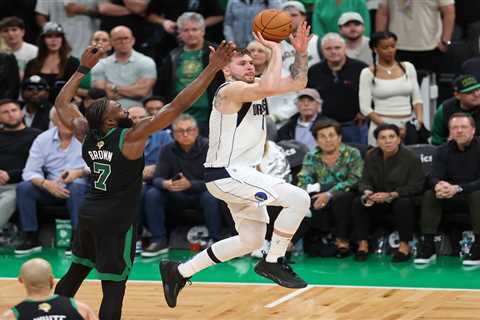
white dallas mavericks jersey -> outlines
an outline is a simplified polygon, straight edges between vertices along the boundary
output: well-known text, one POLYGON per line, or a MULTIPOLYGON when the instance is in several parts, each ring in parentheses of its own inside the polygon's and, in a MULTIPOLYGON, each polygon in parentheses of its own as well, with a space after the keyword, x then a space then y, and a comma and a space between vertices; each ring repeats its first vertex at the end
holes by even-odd
MULTIPOLYGON (((297 92, 289 92, 278 96, 269 97, 268 102, 270 109, 270 113, 276 121, 276 122, 290 118, 294 114, 298 112, 295 102, 297 96, 297 92)), ((294 62, 296 52, 292 45, 287 41, 285 40, 280 42, 282 55, 282 76, 286 76, 290 74, 290 70, 294 62)), ((321 61, 319 53, 319 37, 313 34, 308 44, 308 68, 321 61)))
MULTIPOLYGON (((223 114, 213 106, 209 121, 209 146, 204 167, 211 168, 242 166, 247 166, 251 167, 260 164, 263 156, 266 139, 266 115, 268 115, 268 108, 266 99, 244 103, 241 108, 237 113, 229 114, 223 114)), ((215 106, 216 95, 212 103, 215 106)), ((226 82, 219 89, 227 84, 226 82)))

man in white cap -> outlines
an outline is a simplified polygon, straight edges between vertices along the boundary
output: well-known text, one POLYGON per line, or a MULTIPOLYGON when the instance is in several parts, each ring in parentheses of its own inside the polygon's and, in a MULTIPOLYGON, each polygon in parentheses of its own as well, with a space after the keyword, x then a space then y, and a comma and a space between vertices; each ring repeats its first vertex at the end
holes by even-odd
POLYGON ((363 17, 358 12, 345 12, 340 17, 338 21, 339 31, 342 36, 346 41, 346 50, 347 56, 364 62, 369 65, 373 64, 372 50, 369 47, 369 38, 363 35, 365 29, 363 17))
MULTIPOLYGON (((290 92, 283 95, 271 97, 268 98, 269 111, 274 121, 278 124, 282 124, 293 115, 297 112, 295 101, 297 94, 296 92, 290 92)), ((307 19, 305 6, 300 1, 288 1, 282 4, 281 9, 292 17, 293 29, 292 34, 294 34, 300 24, 307 19)), ((290 73, 290 69, 293 64, 295 56, 295 50, 288 39, 281 42, 282 50, 282 75, 286 75, 290 73)), ((308 46, 308 66, 310 66, 321 61, 321 48, 318 36, 312 34, 308 46)))

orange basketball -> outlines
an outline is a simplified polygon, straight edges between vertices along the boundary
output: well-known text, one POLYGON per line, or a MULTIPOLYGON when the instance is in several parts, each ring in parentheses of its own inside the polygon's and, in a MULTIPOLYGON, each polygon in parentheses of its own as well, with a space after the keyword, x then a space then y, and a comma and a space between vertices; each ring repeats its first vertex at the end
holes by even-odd
POLYGON ((252 28, 253 32, 258 32, 267 40, 279 42, 287 38, 291 34, 293 27, 291 18, 289 14, 285 12, 279 10, 273 9, 268 9, 260 12, 256 15, 254 19, 252 24, 252 28))

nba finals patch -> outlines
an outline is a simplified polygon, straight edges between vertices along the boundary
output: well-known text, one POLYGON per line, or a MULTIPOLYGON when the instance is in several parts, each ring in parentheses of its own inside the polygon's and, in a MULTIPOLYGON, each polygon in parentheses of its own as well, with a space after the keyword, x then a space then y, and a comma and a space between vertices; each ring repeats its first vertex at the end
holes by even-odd
POLYGON ((104 145, 104 141, 100 141, 96 143, 98 144, 96 145, 98 149, 101 149, 104 145))
POLYGON ((52 308, 50 304, 46 303, 41 303, 38 307, 38 309, 44 311, 46 313, 48 313, 51 309, 52 308))

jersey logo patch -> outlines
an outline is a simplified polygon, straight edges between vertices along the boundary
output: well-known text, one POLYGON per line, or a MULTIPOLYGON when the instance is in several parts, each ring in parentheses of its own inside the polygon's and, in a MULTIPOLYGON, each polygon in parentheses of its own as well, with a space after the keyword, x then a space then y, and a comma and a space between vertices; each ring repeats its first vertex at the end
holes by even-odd
POLYGON ((254 196, 257 201, 262 202, 267 200, 268 198, 267 194, 264 192, 256 192, 254 196))
POLYGON ((269 114, 268 109, 268 105, 266 99, 263 99, 261 103, 252 104, 253 112, 254 115, 267 115, 269 114))
POLYGON ((52 308, 50 304, 46 303, 42 303, 38 305, 38 309, 46 313, 48 313, 51 309, 52 308))
POLYGON ((98 141, 96 145, 98 149, 101 149, 104 145, 105 144, 104 141, 98 141))

